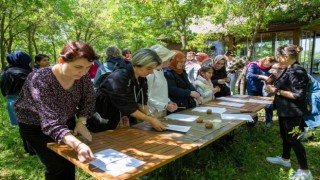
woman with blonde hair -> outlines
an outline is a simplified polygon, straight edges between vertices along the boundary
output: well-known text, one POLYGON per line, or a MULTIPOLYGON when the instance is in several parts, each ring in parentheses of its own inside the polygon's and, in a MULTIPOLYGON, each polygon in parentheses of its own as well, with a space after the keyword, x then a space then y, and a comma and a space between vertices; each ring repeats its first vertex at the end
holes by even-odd
MULTIPOLYGON (((166 126, 157 119, 146 112, 147 107, 148 95, 147 97, 148 86, 146 77, 150 74, 152 74, 154 69, 159 66, 162 62, 156 52, 150 49, 145 48, 137 51, 133 54, 131 63, 126 64, 126 66, 113 72, 106 78, 98 89, 98 92, 96 104, 96 109, 102 117, 109 120, 105 130, 110 129, 116 129, 122 117, 126 116, 144 121, 149 122, 154 129, 158 131, 162 131, 166 130, 166 126)), ((124 126, 128 126, 128 124, 123 124, 124 126)))

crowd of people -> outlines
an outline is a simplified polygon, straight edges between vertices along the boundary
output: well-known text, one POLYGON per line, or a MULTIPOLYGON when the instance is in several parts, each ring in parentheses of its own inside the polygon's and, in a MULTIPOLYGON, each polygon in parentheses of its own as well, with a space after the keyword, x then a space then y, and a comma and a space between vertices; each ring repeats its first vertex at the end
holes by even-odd
POLYGON ((302 48, 298 46, 290 44, 279 47, 277 53, 277 57, 268 56, 251 63, 235 59, 235 54, 231 49, 223 55, 209 57, 206 53, 184 52, 176 50, 170 50, 160 44, 138 50, 132 54, 129 48, 121 50, 114 46, 109 46, 106 51, 106 60, 100 65, 99 56, 90 45, 80 42, 71 42, 64 45, 60 53, 57 64, 50 66, 49 56, 42 54, 35 56, 35 64, 32 70, 30 64, 32 57, 23 52, 13 52, 7 56, 8 66, 1 75, 1 92, 6 97, 10 121, 11 125, 18 125, 20 134, 24 144, 26 152, 37 155, 46 168, 45 179, 75 179, 75 169, 73 164, 47 148, 46 144, 50 142, 65 143, 78 152, 78 157, 81 162, 91 161, 95 158, 90 148, 85 142, 76 137, 78 133, 82 135, 86 141, 92 141, 90 130, 92 123, 89 127, 87 123, 94 118, 100 118, 106 120, 102 130, 131 126, 141 121, 149 122, 156 131, 166 131, 166 126, 160 119, 171 113, 194 107, 217 98, 236 94, 236 81, 242 69, 246 67, 247 91, 248 95, 259 96, 275 96, 276 107, 271 105, 265 108, 266 128, 271 127, 273 110, 277 108, 283 145, 283 152, 281 156, 267 158, 268 162, 290 167, 290 152, 293 148, 298 160, 299 168, 293 177, 312 178, 311 173, 308 169, 305 149, 297 137, 289 133, 296 126, 303 128, 303 124, 307 110, 307 93, 309 78, 307 72, 298 62, 298 55, 302 48))

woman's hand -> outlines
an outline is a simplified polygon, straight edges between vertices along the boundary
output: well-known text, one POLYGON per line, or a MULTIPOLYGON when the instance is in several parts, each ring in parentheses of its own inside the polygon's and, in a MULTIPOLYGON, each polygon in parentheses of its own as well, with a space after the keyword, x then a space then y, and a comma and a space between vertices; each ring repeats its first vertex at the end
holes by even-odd
POLYGON ((203 97, 201 96, 195 99, 197 100, 199 105, 201 105, 203 101, 203 97))
POLYGON ((218 87, 213 88, 212 91, 213 93, 220 92, 221 91, 220 87, 216 86, 218 87))
POLYGON ((77 147, 76 150, 78 153, 78 158, 80 162, 87 162, 85 161, 89 162, 95 160, 95 158, 90 148, 85 144, 81 142, 77 147))
POLYGON ((152 127, 156 130, 158 131, 162 131, 166 130, 166 124, 163 123, 158 120, 159 119, 153 118, 150 122, 152 127))
POLYGON ((259 74, 258 79, 263 79, 261 80, 267 81, 268 77, 268 76, 263 75, 260 75, 259 74))
POLYGON ((170 111, 168 112, 173 112, 177 110, 177 104, 172 102, 169 102, 166 106, 166 110, 170 111))
POLYGON ((195 91, 191 91, 190 96, 196 98, 200 97, 200 94, 199 93, 195 91))
POLYGON ((273 85, 268 85, 265 87, 265 91, 268 93, 275 93, 276 89, 273 85))
POLYGON ((223 79, 226 81, 224 82, 230 82, 231 79, 227 77, 223 79))
POLYGON ((224 84, 226 82, 225 79, 219 79, 218 82, 218 84, 224 84))
POLYGON ((79 121, 76 124, 76 126, 74 130, 74 133, 73 133, 75 137, 78 133, 80 134, 86 139, 91 142, 92 140, 92 136, 90 132, 89 131, 86 126, 79 121))

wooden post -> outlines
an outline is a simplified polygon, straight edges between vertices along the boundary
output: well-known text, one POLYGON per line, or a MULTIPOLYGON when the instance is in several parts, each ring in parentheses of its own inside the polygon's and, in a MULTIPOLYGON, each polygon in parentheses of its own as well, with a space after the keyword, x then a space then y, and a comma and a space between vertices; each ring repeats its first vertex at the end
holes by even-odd
POLYGON ((229 40, 229 44, 228 49, 230 50, 234 50, 234 39, 233 35, 228 35, 229 40))

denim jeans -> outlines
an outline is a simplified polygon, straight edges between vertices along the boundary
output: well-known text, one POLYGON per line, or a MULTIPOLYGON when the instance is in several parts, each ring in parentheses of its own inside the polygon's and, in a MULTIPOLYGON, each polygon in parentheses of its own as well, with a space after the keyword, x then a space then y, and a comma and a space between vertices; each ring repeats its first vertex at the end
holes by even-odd
POLYGON ((16 95, 7 95, 6 97, 7 103, 7 107, 9 116, 10 124, 13 126, 18 125, 18 124, 14 110, 14 105, 16 101, 17 97, 16 95))
POLYGON ((237 79, 237 73, 228 73, 227 77, 230 78, 230 82, 228 83, 227 84, 231 91, 231 95, 234 95, 235 93, 235 87, 237 79))

